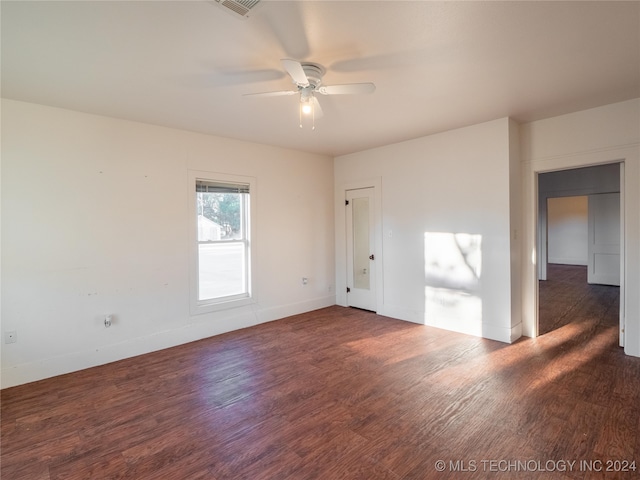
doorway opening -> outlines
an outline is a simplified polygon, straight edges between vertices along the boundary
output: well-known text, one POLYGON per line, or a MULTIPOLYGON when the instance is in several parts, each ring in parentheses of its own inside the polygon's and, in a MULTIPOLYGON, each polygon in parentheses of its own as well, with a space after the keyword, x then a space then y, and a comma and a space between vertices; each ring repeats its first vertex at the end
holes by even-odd
POLYGON ((623 234, 623 210, 621 190, 623 170, 623 163, 610 164, 538 174, 538 259, 538 335, 543 335, 564 327, 575 326, 618 330, 619 345, 624 346, 624 327, 621 312, 621 295, 624 290, 622 275, 624 261, 623 234))

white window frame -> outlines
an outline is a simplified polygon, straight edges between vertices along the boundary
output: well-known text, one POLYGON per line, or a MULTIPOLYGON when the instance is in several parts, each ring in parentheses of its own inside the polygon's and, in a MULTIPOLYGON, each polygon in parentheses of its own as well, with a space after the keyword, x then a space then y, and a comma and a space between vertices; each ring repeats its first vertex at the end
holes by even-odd
POLYGON ((189 170, 188 175, 188 185, 189 199, 188 203, 190 268, 190 311, 193 316, 256 303, 256 291, 253 270, 255 263, 254 259, 255 219, 256 179, 251 177, 203 171, 189 170), (249 185, 248 203, 246 207, 246 216, 243 220, 243 226, 246 230, 246 263, 247 293, 205 300, 199 300, 199 254, 198 221, 196 210, 197 202, 196 184, 197 180, 212 182, 249 185))

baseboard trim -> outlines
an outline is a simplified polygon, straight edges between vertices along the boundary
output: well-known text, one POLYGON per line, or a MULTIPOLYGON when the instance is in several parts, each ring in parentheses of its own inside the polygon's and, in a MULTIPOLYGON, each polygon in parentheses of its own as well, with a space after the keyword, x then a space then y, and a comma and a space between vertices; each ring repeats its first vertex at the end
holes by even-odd
POLYGON ((226 314, 224 320, 203 321, 188 323, 182 327, 168 330, 110 345, 71 353, 60 356, 3 368, 0 375, 0 388, 4 389, 86 369, 200 340, 232 331, 330 306, 335 305, 335 296, 328 296, 296 303, 260 309, 254 305, 250 310, 244 309, 233 315, 226 314))
POLYGON ((424 315, 419 312, 401 307, 397 307, 385 305, 383 309, 378 313, 382 315, 401 320, 463 334, 470 335, 506 343, 512 343, 522 336, 522 322, 510 328, 500 327, 484 323, 477 324, 473 322, 463 320, 456 318, 435 317, 430 321, 423 319, 424 315))

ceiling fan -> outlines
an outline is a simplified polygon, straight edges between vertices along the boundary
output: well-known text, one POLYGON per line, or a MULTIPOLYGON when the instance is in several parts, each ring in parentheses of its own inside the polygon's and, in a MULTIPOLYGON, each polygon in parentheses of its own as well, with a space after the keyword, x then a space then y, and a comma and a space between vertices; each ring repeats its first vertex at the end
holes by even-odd
POLYGON ((245 94, 244 96, 261 97, 266 97, 292 95, 300 94, 300 127, 302 127, 302 115, 311 115, 313 120, 313 128, 315 128, 315 118, 320 118, 323 114, 321 107, 315 94, 328 95, 359 94, 371 93, 375 91, 376 86, 372 83, 357 83, 337 85, 323 85, 322 80, 325 70, 321 65, 309 62, 301 62, 290 59, 282 59, 281 62, 283 68, 289 75, 298 89, 292 90, 245 94))

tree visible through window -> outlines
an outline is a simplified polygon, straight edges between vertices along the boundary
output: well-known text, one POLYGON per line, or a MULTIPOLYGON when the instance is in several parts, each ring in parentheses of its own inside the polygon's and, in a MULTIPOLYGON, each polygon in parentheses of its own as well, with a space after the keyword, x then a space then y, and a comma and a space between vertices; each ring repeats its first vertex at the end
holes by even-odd
POLYGON ((197 179, 196 184, 198 244, 198 302, 216 302, 249 297, 249 239, 248 230, 249 185, 217 182, 197 179))

